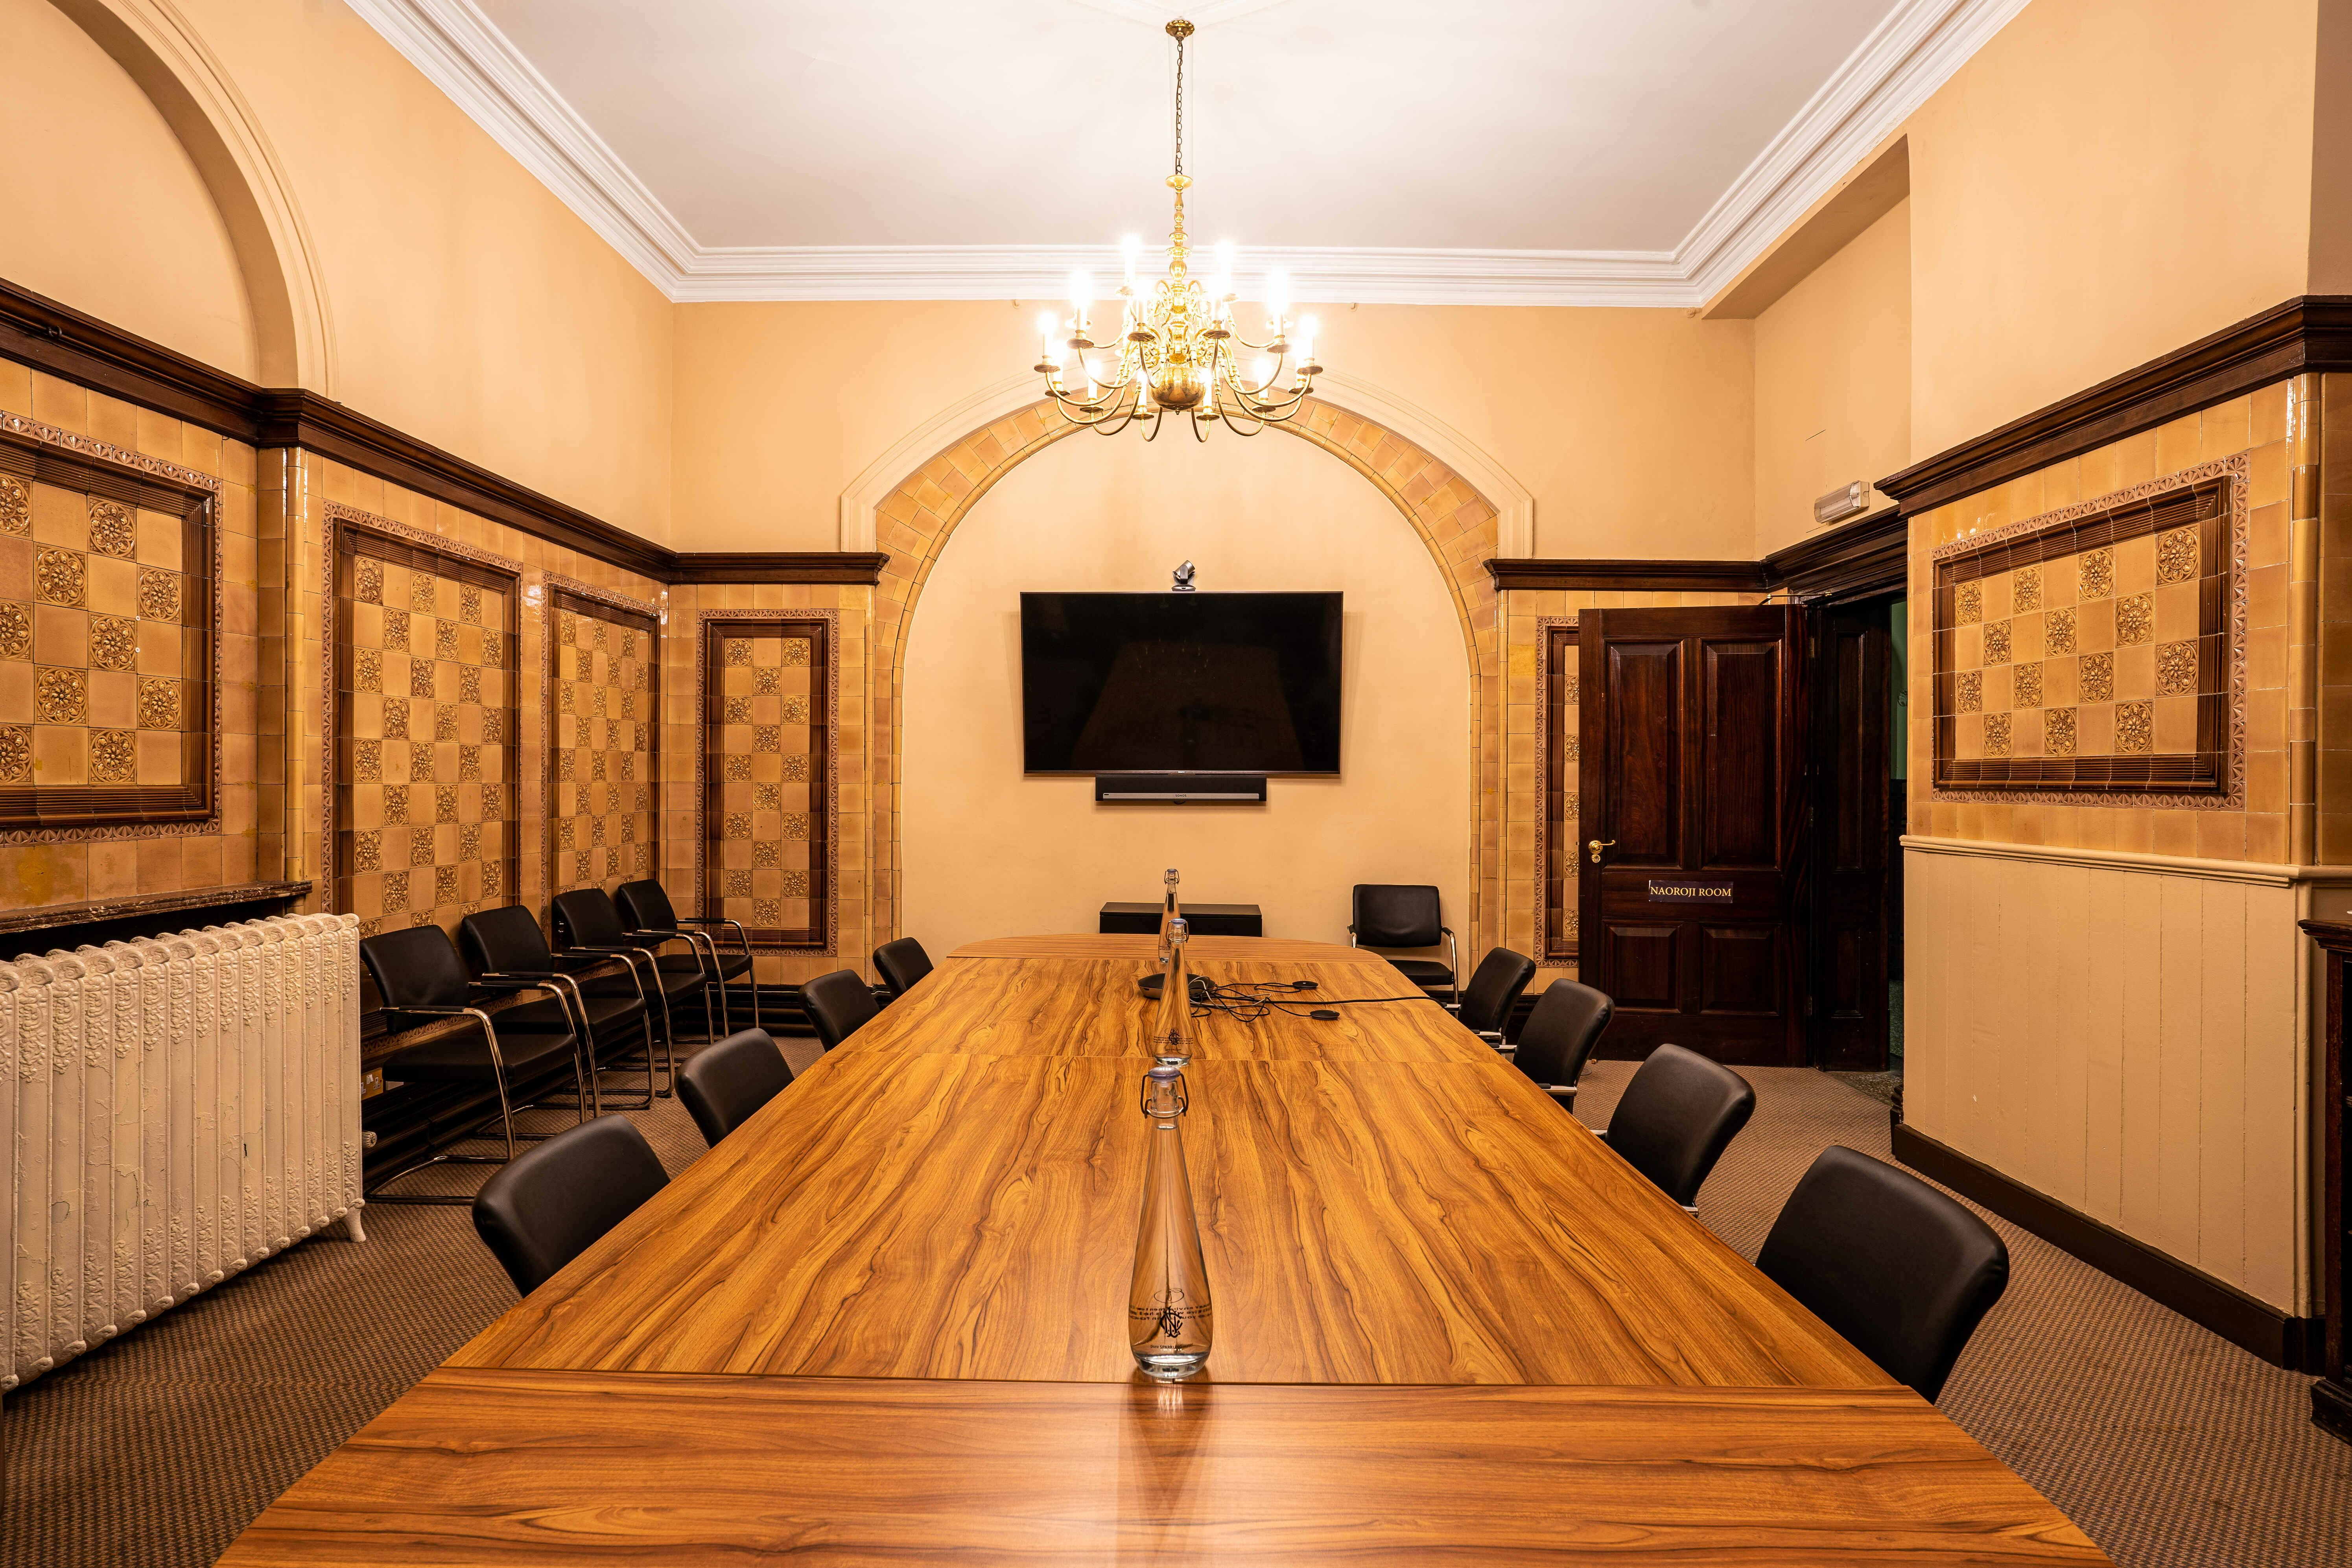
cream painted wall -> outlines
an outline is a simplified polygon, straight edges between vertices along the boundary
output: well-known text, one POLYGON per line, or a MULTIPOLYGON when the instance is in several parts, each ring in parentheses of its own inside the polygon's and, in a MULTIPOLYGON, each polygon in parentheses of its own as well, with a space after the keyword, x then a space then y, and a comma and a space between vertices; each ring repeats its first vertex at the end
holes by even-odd
MULTIPOLYGON (((1811 510, 1816 498, 1858 478, 1868 484, 1904 467, 1909 460, 1910 391, 1910 204, 1906 199, 1842 248, 1758 318, 1755 323, 1755 554, 1760 557, 1816 532, 1811 510)), ((1886 504, 1874 491, 1873 505, 1886 504)))
POLYGON ((251 378, 256 356, 252 314, 229 234, 196 167, 152 103, 118 64, 46 0, 0 0, 0 144, 11 149, 0 174, 0 277, 231 373, 251 378))
MULTIPOLYGON (((338 361, 331 395, 362 413, 646 536, 667 537, 673 306, 365 24, 337 0, 181 0, 182 9, 249 102, 289 175, 321 263, 338 361)), ((187 156, 127 77, 61 14, 37 0, 0 0, 0 118, 17 153, 0 166, 0 274, 241 375, 254 366, 249 325, 224 302, 245 298, 218 213, 198 185, 187 156)))
MULTIPOLYGON (((1369 307, 1320 309, 1323 362, 1435 413, 1535 493, 1538 554, 1558 556, 1747 557, 1754 541, 1752 322, 1704 322, 1673 310, 1369 307)), ((909 431, 963 397, 1034 362, 1035 300, 1025 303, 703 304, 678 307, 675 515, 680 549, 835 549, 839 495, 863 469, 909 431)))
POLYGON ((2317 0, 2035 0, 1937 92, 1910 121, 1913 279, 1912 455, 1927 457, 2305 291, 2311 226, 2317 0))
POLYGON ((902 927, 937 954, 978 937, 1093 929, 1102 901, 1156 898, 1164 867, 1179 867, 1190 900, 1260 903, 1269 935, 1344 941, 1349 886, 1359 881, 1435 882, 1456 925, 1467 909, 1470 828, 1468 658, 1458 616, 1428 550, 1391 504, 1353 469, 1305 442, 1270 432, 1262 441, 1211 447, 1082 436, 1059 442, 1017 468, 978 502, 947 543, 909 621, 903 684, 902 927), (1161 591, 1172 566, 1192 558, 1208 590, 1341 590, 1346 595, 1342 777, 1273 780, 1265 807, 1097 806, 1089 778, 1027 778, 1021 774, 1018 593, 1041 588, 1161 591))

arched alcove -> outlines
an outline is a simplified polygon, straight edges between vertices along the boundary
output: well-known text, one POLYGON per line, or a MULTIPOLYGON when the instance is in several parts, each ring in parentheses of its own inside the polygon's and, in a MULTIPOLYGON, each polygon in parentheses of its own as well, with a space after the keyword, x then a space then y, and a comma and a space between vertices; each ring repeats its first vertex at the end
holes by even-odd
MULTIPOLYGON (((55 9, 78 27, 136 84, 183 148, 214 205, 244 287, 251 342, 248 375, 266 385, 300 385, 331 395, 334 387, 334 355, 322 274, 285 172, 253 111, 219 59, 168 0, 51 0, 55 9)), ((103 169, 92 167, 89 177, 103 179, 103 169)))
MULTIPOLYGON (((1295 421, 1273 429, 1307 441, 1356 470, 1401 514, 1421 543, 1453 605, 1468 697, 1451 733, 1426 736, 1429 747, 1458 746, 1469 783, 1467 813, 1458 825, 1467 872, 1468 907, 1455 921, 1467 956, 1494 938, 1500 897, 1503 777, 1502 679, 1496 594, 1483 563, 1499 552, 1500 512, 1480 489, 1420 443, 1385 425, 1328 401, 1312 400, 1295 421)), ((874 600, 867 743, 874 786, 870 851, 876 932, 895 934, 902 928, 902 805, 906 633, 950 537, 977 502, 1018 466, 1064 438, 1105 439, 1068 425, 1049 406, 1033 404, 994 417, 939 451, 884 494, 874 508, 875 543, 890 557, 874 600)), ((1169 434, 1189 446, 1184 431, 1169 434)))
POLYGON ((1181 867, 1191 900, 1259 903, 1270 934, 1345 942, 1348 887, 1358 881, 1434 882, 1457 924, 1468 914, 1472 768, 1454 743, 1469 710, 1470 668, 1452 597, 1422 542, 1386 498, 1360 473, 1298 441, 1241 441, 1216 451, 1128 438, 1065 440, 1018 466, 971 506, 944 546, 904 640, 902 762, 912 785, 901 802, 903 925, 942 950, 1010 931, 1088 931, 1104 899, 1153 897, 1164 866, 1181 867), (1025 590, 1167 592, 1171 567, 1194 560, 1207 591, 1339 592, 1345 596, 1340 776, 1275 779, 1266 806, 1097 805, 1091 778, 1023 775, 1018 596, 1025 590))

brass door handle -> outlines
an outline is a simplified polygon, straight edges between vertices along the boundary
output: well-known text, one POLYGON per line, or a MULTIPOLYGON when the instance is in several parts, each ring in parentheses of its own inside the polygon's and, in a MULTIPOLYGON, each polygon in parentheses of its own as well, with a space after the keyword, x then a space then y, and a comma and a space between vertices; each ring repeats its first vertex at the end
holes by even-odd
POLYGON ((1613 847, 1617 841, 1613 839, 1604 840, 1594 838, 1589 842, 1588 848, 1591 864, 1598 865, 1601 863, 1604 850, 1613 847))

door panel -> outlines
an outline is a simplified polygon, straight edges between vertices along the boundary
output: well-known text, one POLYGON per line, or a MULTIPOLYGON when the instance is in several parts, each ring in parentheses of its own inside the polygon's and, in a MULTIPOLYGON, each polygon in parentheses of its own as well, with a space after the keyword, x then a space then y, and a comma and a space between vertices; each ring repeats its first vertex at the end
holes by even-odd
POLYGON ((1669 1040, 1732 1063, 1783 1063, 1802 1059, 1794 958, 1803 946, 1790 923, 1801 815, 1795 760, 1801 755, 1801 650, 1791 607, 1588 611, 1579 618, 1582 774, 1579 876, 1583 978, 1615 998, 1616 1016, 1601 1047, 1610 1056, 1643 1056, 1669 1040))
POLYGON ((1779 725, 1754 723, 1753 715, 1777 713, 1782 648, 1780 643, 1733 643, 1708 641, 1702 644, 1706 675, 1702 694, 1706 778, 1703 800, 1706 864, 1717 867, 1775 867, 1780 827, 1777 795, 1780 788, 1779 725))
POLYGON ((1704 926, 1698 932, 1701 952, 1702 1012, 1711 1015, 1773 1016, 1780 1006, 1780 931, 1774 926, 1759 924, 1735 927, 1704 926))
POLYGON ((1600 836, 1616 840, 1613 854, 1618 864, 1675 867, 1681 865, 1681 702, 1683 647, 1680 642, 1621 643, 1609 646, 1609 690, 1614 710, 1612 721, 1630 742, 1606 754, 1609 795, 1619 803, 1613 832, 1600 836))
POLYGON ((1612 924, 1606 928, 1605 955, 1616 988, 1610 993, 1621 1007, 1674 1008, 1678 995, 1676 952, 1681 934, 1675 926, 1612 924))

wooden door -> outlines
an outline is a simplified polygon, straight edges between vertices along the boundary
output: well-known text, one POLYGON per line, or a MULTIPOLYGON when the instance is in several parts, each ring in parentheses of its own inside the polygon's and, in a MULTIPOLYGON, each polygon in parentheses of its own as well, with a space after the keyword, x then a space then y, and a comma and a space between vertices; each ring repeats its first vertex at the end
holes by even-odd
POLYGON ((1801 945, 1791 921, 1801 856, 1800 613, 1790 606, 1590 611, 1580 618, 1581 752, 1580 963, 1584 979, 1614 997, 1617 1014, 1602 1047, 1612 1056, 1639 1056, 1669 1040, 1729 1063, 1801 1064, 1797 958, 1801 945))
POLYGON ((1814 1064, 1832 1070, 1877 1071, 1887 1066, 1890 933, 1888 912, 1890 775, 1889 707, 1891 635, 1885 601, 1820 611, 1811 660, 1817 700, 1812 733, 1814 810, 1811 829, 1811 1037, 1814 1064))

